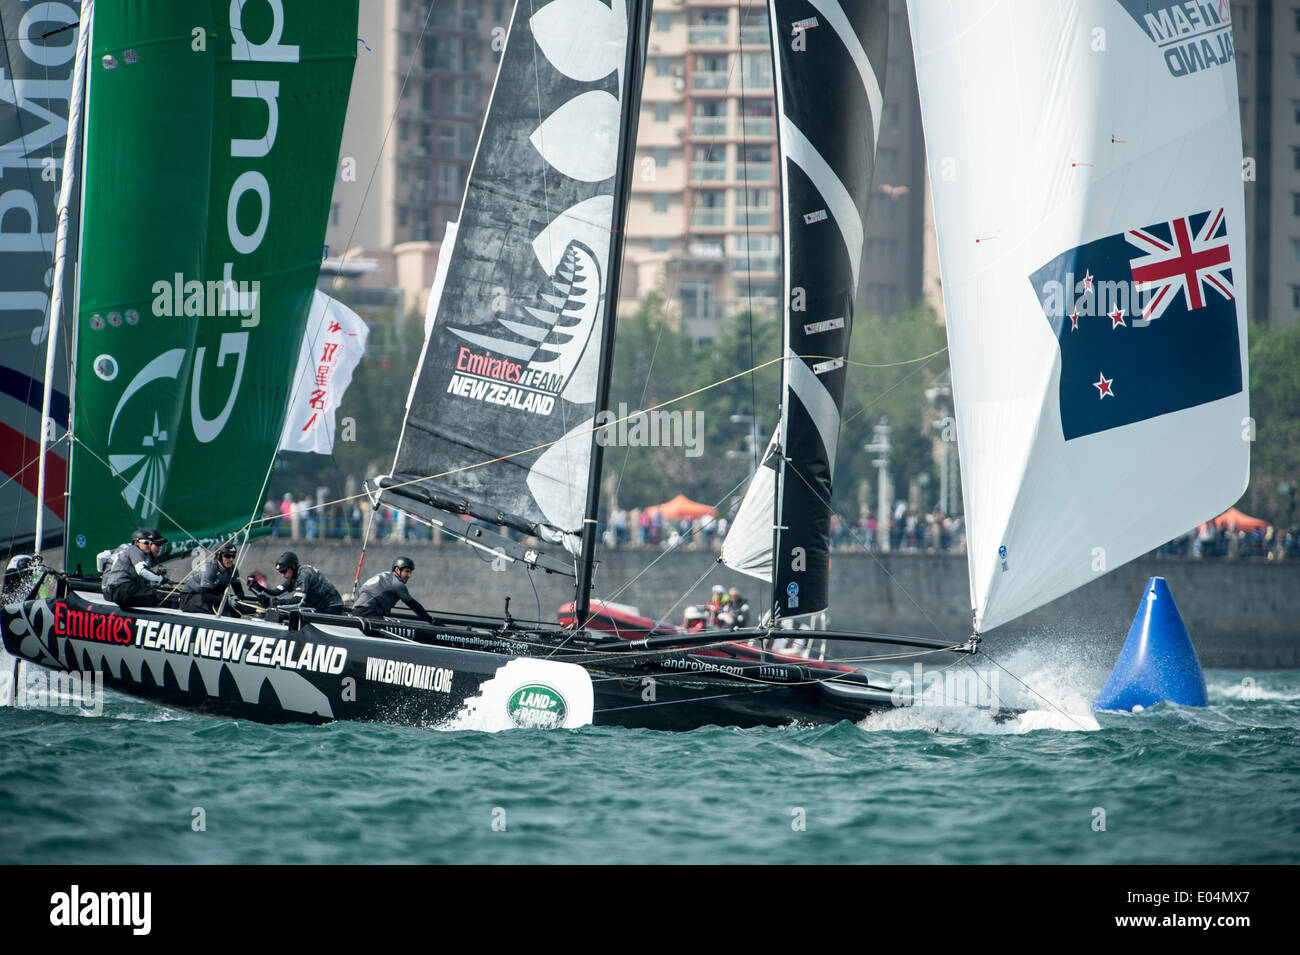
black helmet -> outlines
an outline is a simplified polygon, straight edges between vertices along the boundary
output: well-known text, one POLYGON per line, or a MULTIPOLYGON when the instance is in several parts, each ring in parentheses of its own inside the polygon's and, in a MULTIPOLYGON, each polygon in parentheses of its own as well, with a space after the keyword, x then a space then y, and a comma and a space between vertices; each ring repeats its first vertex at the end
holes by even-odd
POLYGON ((237 548, 231 541, 219 546, 215 552, 215 556, 221 557, 228 556, 233 557, 237 555, 237 548))
POLYGON ((409 557, 399 557, 394 562, 391 570, 396 571, 404 569, 408 569, 414 572, 415 564, 409 557))
POLYGON ((163 544, 167 542, 165 537, 155 528, 141 528, 134 531, 132 537, 132 542, 145 541, 151 543, 163 544))
POLYGON ((295 570, 299 567, 299 559, 296 553, 289 551, 281 554, 276 562, 276 569, 281 572, 291 568, 295 570))

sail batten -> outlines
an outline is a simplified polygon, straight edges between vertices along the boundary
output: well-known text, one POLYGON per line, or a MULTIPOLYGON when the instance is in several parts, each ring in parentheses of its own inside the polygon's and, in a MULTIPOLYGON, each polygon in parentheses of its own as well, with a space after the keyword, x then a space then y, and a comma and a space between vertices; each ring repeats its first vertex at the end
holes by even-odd
POLYGON ((1190 70, 1159 25, 1175 4, 1127 0, 1017 0, 942 6, 913 0, 909 3, 945 297, 976 630, 986 632, 1090 581, 1223 511, 1244 491, 1249 469, 1244 218, 1241 138, 1229 6, 1202 5, 1198 48, 1217 53, 1190 70), (1098 31, 1106 37, 1104 54, 1091 45, 1098 31), (1011 47, 1016 55, 988 57, 986 51, 1011 47))

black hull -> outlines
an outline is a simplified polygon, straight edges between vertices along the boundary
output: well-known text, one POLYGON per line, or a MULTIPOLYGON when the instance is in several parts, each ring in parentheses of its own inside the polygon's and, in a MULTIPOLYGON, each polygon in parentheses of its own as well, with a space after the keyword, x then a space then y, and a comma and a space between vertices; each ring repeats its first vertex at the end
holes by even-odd
POLYGON ((505 728, 511 725, 606 725, 678 731, 713 725, 746 727, 856 720, 891 705, 887 692, 872 688, 861 673, 782 658, 743 646, 630 653, 597 652, 607 637, 541 628, 523 630, 389 620, 379 627, 353 618, 291 614, 286 624, 262 620, 219 618, 162 608, 123 610, 92 595, 71 592, 62 597, 7 605, 0 616, 5 650, 17 657, 56 671, 102 674, 104 686, 144 699, 192 711, 270 723, 322 723, 340 719, 432 727, 505 728), (559 709, 579 722, 556 723, 554 714, 516 707, 520 694, 537 685, 556 694, 559 709), (465 708, 472 698, 478 711, 467 722, 465 708))

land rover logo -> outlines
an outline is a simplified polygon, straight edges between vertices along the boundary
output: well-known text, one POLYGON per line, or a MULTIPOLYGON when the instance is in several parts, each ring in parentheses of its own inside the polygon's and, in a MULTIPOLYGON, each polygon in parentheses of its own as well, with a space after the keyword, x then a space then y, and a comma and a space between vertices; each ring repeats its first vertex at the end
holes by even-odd
POLYGON ((562 724, 566 714, 566 705, 564 699, 559 692, 548 686, 540 684, 529 684, 515 691, 508 700, 507 711, 514 724, 521 727, 552 728, 562 724))

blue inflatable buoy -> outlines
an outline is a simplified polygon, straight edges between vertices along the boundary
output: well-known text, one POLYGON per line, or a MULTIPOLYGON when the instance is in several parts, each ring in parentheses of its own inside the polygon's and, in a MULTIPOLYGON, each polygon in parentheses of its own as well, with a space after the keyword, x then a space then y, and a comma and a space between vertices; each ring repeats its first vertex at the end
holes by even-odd
POLYGON ((1152 576, 1112 673, 1093 705, 1093 710, 1115 710, 1130 711, 1166 701, 1189 706, 1208 706, 1208 698, 1203 673, 1187 631, 1164 578, 1152 576))

